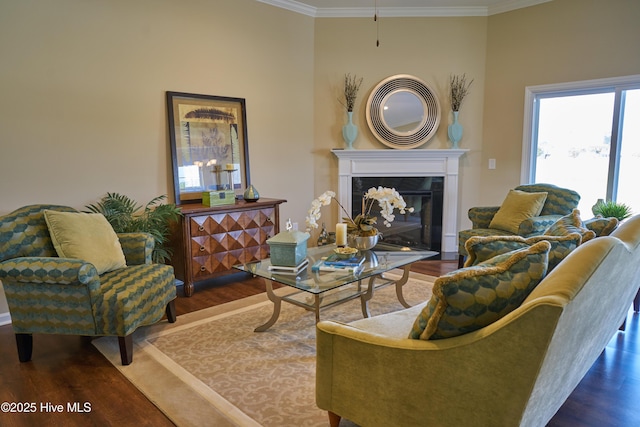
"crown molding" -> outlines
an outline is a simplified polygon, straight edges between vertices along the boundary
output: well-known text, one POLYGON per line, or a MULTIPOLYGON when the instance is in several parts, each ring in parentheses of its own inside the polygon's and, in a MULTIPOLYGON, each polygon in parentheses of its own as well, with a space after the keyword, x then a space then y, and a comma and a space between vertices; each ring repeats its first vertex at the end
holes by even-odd
MULTIPOLYGON (((378 8, 378 16, 383 17, 450 17, 473 16, 489 16, 548 2, 553 0, 506 0, 491 6, 469 7, 388 7, 378 8)), ((293 0, 255 0, 260 2, 316 18, 350 18, 371 17, 374 13, 374 7, 350 7, 328 8, 318 8, 293 0)))
POLYGON ((493 15, 503 13, 536 5, 553 1, 551 0, 505 0, 501 2, 488 8, 488 15, 493 15))
POLYGON ((317 8, 292 0, 256 0, 256 1, 274 6, 288 10, 305 15, 313 17, 317 17, 317 8))

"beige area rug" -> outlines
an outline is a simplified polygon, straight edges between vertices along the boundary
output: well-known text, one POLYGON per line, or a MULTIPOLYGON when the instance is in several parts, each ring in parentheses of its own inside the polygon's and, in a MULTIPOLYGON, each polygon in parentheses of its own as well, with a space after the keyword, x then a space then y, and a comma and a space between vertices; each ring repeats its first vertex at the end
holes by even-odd
MULTIPOLYGON (((281 427, 328 426, 328 416, 315 405, 315 314, 283 301, 280 318, 267 332, 255 333, 254 328, 266 322, 271 316, 273 306, 264 293, 240 300, 180 316, 175 324, 164 322, 134 332, 134 360, 130 366, 121 366, 117 337, 104 337, 93 341, 95 346, 141 391, 178 426, 276 426, 281 427)), ((405 299, 412 305, 426 301, 430 296, 434 277, 413 273, 404 288, 405 299)), ((395 293, 395 286, 388 286, 376 291, 369 305, 372 316, 402 309, 395 293)), ((348 322, 363 318, 359 298, 322 311, 320 319, 348 322)), ((390 278, 400 278, 396 270, 384 276, 390 278)), ((291 288, 278 288, 277 293, 291 293, 291 288)), ((342 425, 350 425, 344 419, 342 425)))

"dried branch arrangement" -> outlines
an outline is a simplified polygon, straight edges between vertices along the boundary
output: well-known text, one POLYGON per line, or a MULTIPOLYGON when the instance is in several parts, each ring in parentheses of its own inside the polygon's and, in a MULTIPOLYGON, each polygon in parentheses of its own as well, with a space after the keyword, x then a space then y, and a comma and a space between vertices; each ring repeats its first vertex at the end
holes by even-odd
POLYGON ((452 75, 450 78, 450 95, 451 107, 453 111, 457 112, 460 108, 464 98, 469 94, 469 88, 473 82, 473 80, 467 83, 466 78, 466 73, 461 76, 457 75, 452 75))
POLYGON ((351 74, 346 74, 344 84, 344 101, 339 99, 340 103, 346 108, 348 112, 352 112, 353 110, 357 95, 363 80, 363 78, 357 78, 355 75, 351 77, 351 74))

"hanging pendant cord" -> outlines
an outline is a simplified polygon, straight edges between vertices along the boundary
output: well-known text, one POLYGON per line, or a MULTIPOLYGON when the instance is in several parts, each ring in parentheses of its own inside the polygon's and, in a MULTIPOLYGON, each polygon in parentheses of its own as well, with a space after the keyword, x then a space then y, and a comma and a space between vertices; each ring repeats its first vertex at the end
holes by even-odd
POLYGON ((374 3, 374 22, 376 22, 376 47, 379 47, 379 30, 378 13, 377 0, 375 0, 374 3))

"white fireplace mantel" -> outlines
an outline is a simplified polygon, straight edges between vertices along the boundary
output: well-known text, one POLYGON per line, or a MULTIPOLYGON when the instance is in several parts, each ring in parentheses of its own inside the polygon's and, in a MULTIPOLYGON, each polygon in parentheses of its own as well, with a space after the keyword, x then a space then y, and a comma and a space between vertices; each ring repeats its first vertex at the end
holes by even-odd
POLYGON ((402 150, 383 149, 373 150, 348 150, 332 149, 338 160, 338 199, 351 215, 352 186, 352 177, 381 176, 390 177, 394 176, 405 177, 415 176, 420 177, 444 177, 443 199, 442 252, 457 252, 457 213, 459 182, 459 158, 466 153, 469 149, 424 149, 402 150))

